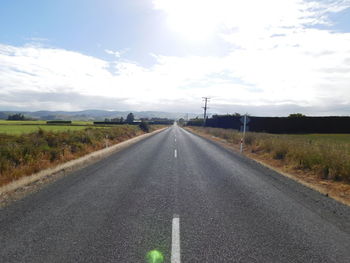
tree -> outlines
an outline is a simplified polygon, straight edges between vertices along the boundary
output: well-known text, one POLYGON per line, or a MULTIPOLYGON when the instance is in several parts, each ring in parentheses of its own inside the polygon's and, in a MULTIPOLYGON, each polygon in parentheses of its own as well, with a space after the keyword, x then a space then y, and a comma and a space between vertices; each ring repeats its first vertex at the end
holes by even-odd
POLYGON ((112 117, 111 122, 120 122, 120 118, 113 118, 112 117))
POLYGON ((133 113, 129 113, 127 116, 126 121, 128 123, 133 123, 134 121, 134 114, 133 113))
POLYGON ((185 119, 184 118, 180 118, 178 121, 178 123, 181 127, 182 126, 185 124, 185 119))
POLYGON ((20 113, 15 113, 17 114, 10 115, 8 116, 8 120, 25 120, 25 119, 24 115, 20 113))
POLYGON ((150 130, 149 125, 146 121, 142 121, 139 125, 140 129, 143 131, 148 133, 150 130))
POLYGON ((292 114, 291 114, 287 117, 292 118, 296 118, 307 117, 301 113, 294 113, 292 114))

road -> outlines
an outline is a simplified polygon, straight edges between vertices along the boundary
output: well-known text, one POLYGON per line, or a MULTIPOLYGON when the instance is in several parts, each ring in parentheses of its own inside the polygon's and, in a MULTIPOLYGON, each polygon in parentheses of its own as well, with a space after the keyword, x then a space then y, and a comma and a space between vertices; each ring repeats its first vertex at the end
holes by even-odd
POLYGON ((147 252, 156 249, 164 254, 165 262, 202 262, 350 262, 350 208, 345 206, 253 162, 216 144, 188 132, 175 125, 105 159, 60 179, 37 192, 0 210, 0 262, 145 262, 147 252))

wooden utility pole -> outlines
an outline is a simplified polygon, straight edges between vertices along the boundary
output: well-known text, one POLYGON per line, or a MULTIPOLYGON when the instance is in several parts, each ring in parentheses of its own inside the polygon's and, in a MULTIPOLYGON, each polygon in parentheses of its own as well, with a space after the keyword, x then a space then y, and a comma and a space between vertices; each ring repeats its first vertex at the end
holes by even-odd
POLYGON ((207 112, 208 106, 207 108, 208 101, 211 99, 207 97, 203 97, 203 100, 205 104, 204 103, 204 107, 202 107, 204 110, 204 115, 203 126, 207 125, 206 124, 207 112))

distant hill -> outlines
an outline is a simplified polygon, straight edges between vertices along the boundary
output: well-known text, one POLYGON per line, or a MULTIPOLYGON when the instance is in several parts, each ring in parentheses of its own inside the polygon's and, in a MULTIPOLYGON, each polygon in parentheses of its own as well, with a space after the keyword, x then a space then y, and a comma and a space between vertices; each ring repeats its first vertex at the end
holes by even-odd
MULTIPOLYGON (((131 112, 134 114, 135 118, 166 118, 171 119, 186 118, 188 113, 175 113, 171 112, 151 111, 116 111, 94 110, 85 110, 83 111, 36 111, 32 112, 28 111, 0 111, 0 119, 7 119, 8 115, 18 113, 22 113, 28 118, 43 120, 76 120, 89 121, 87 120, 96 121, 101 121, 107 118, 119 118, 121 117, 126 118, 127 114, 131 112)), ((198 114, 189 113, 187 117, 192 118, 198 116, 198 114)))

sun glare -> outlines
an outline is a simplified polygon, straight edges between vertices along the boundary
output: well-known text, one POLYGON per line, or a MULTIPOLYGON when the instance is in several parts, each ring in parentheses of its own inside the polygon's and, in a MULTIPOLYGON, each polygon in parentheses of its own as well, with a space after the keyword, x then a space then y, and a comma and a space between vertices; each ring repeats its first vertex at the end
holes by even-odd
POLYGON ((246 34, 256 35, 272 28, 296 26, 305 21, 306 10, 301 8, 298 0, 290 0, 286 1, 274 0, 267 0, 263 1, 257 0, 240 0, 238 1, 228 0, 154 0, 154 4, 155 8, 163 11, 167 14, 167 22, 170 28, 181 35, 185 38, 191 40, 204 40, 214 35, 224 29, 237 29, 246 34))
POLYGON ((155 0, 155 4, 156 8, 164 10, 168 14, 167 21, 170 28, 184 37, 190 40, 203 40, 208 38, 213 35, 219 23, 219 18, 214 5, 214 1, 202 0, 179 0, 175 1, 169 0, 155 0))

